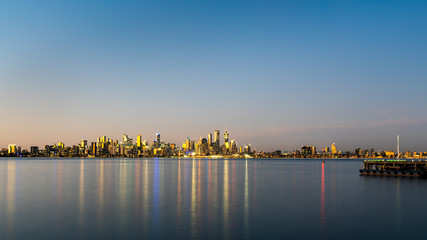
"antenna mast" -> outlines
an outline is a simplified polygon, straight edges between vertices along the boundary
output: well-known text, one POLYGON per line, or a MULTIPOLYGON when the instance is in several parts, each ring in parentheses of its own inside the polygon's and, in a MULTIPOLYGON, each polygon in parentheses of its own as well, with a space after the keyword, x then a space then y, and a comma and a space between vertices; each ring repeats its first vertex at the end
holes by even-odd
POLYGON ((398 152, 397 160, 399 160, 400 150, 400 149, 399 134, 398 136, 397 134, 397 154, 398 152))

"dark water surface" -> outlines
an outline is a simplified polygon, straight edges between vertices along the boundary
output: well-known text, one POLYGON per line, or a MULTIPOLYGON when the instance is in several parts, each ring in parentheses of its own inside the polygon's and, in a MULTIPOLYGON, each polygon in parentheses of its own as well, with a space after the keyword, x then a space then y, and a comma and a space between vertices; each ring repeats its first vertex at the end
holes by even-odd
POLYGON ((382 177, 360 177, 358 171, 362 164, 362 160, 328 160, 323 165, 321 160, 293 160, 239 159, 217 160, 194 159, 8 159, 2 158, 0 162, 0 239, 210 239, 392 239, 417 238, 426 239, 427 235, 427 180, 410 178, 382 177))

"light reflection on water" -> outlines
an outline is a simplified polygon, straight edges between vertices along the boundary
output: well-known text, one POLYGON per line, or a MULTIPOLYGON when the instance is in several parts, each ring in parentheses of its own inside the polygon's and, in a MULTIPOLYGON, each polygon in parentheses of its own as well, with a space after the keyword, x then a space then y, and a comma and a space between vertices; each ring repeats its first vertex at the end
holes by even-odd
POLYGON ((5 239, 65 239, 88 238, 199 239, 252 239, 315 238, 329 239, 336 238, 375 238, 424 237, 424 233, 415 227, 421 227, 425 215, 418 209, 424 204, 427 194, 424 190, 427 186, 427 180, 421 179, 360 177, 357 172, 361 161, 329 160, 324 163, 319 160, 281 160, 239 159, 212 160, 204 159, 0 159, 0 216, 0 231, 5 239), (360 232, 361 225, 374 225, 378 228, 387 228, 388 232, 379 232, 369 229, 360 232))
POLYGON ((17 185, 16 184, 16 162, 11 161, 7 163, 7 184, 5 198, 6 196, 6 213, 7 225, 6 223, 7 229, 7 234, 13 236, 14 234, 15 228, 14 224, 15 220, 15 198, 17 185))

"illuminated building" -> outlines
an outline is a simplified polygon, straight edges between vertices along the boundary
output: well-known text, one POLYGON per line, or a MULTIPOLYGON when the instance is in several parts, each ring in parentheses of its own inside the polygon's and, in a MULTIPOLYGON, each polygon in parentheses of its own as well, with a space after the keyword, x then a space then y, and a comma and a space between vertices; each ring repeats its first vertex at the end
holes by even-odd
POLYGON ((246 154, 250 154, 251 152, 251 146, 250 145, 246 145, 245 148, 245 152, 246 154))
POLYGON ((210 147, 212 144, 212 133, 209 133, 208 136, 208 146, 210 147))
POLYGON ((233 154, 237 153, 238 150, 236 141, 235 140, 231 140, 231 153, 233 154))
POLYGON ((190 137, 187 137, 186 142, 186 149, 189 150, 191 149, 191 142, 189 138, 190 137))
POLYGON ((123 134, 123 135, 122 139, 123 137, 122 144, 123 144, 127 146, 132 146, 133 144, 133 140, 130 138, 125 134, 123 134))
POLYGON ((90 151, 91 149, 91 154, 94 156, 96 156, 97 147, 96 146, 96 142, 91 142, 91 146, 90 151))
POLYGON ((9 154, 13 154, 17 153, 17 151, 16 144, 9 144, 8 147, 8 152, 9 154))
POLYGON ((87 146, 87 140, 83 139, 81 139, 80 146, 81 148, 86 149, 87 149, 88 144, 87 146))
POLYGON ((214 142, 217 148, 218 147, 220 146, 220 132, 219 130, 215 130, 214 135, 214 142))
POLYGON ((316 155, 316 148, 313 146, 302 146, 301 150, 301 154, 304 156, 312 156, 316 155))
POLYGON ((142 137, 143 136, 139 135, 137 137, 137 143, 136 143, 138 148, 141 148, 142 146, 142 137))
POLYGON ((156 147, 160 147, 161 142, 160 137, 160 133, 156 133, 156 145, 157 143, 156 147))
POLYGON ((337 149, 335 144, 334 142, 331 146, 331 153, 333 154, 337 154, 337 149))
POLYGON ((228 131, 225 131, 224 136, 224 140, 225 150, 224 154, 229 154, 230 152, 230 148, 231 148, 229 140, 229 135, 228 131))
POLYGON ((37 146, 32 146, 31 145, 30 150, 31 155, 35 156, 38 155, 39 147, 37 146))
POLYGON ((59 142, 57 146, 59 147, 57 148, 64 148, 65 146, 63 142, 59 142))

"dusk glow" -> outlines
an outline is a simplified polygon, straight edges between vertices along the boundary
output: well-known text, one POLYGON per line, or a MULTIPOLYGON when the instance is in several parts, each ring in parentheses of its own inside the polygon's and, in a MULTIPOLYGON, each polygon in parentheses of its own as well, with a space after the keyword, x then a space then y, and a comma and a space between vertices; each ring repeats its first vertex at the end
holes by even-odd
POLYGON ((105 135, 118 139, 124 133, 135 139, 138 134, 150 141, 158 131, 169 142, 182 143, 187 136, 197 139, 213 129, 227 129, 243 144, 249 143, 264 151, 299 149, 303 145, 313 145, 321 148, 335 142, 340 150, 352 152, 356 147, 395 150, 395 136, 400 133, 402 150, 425 151, 427 147, 426 67, 427 57, 427 3, 423 1, 276 1, 272 2, 258 1, 143 1, 69 1, 9 1, 0 4, 0 70, 2 114, 0 120, 0 148, 15 143, 25 148, 35 145, 54 144, 61 141, 68 145, 78 143, 82 139, 93 139, 105 135))

